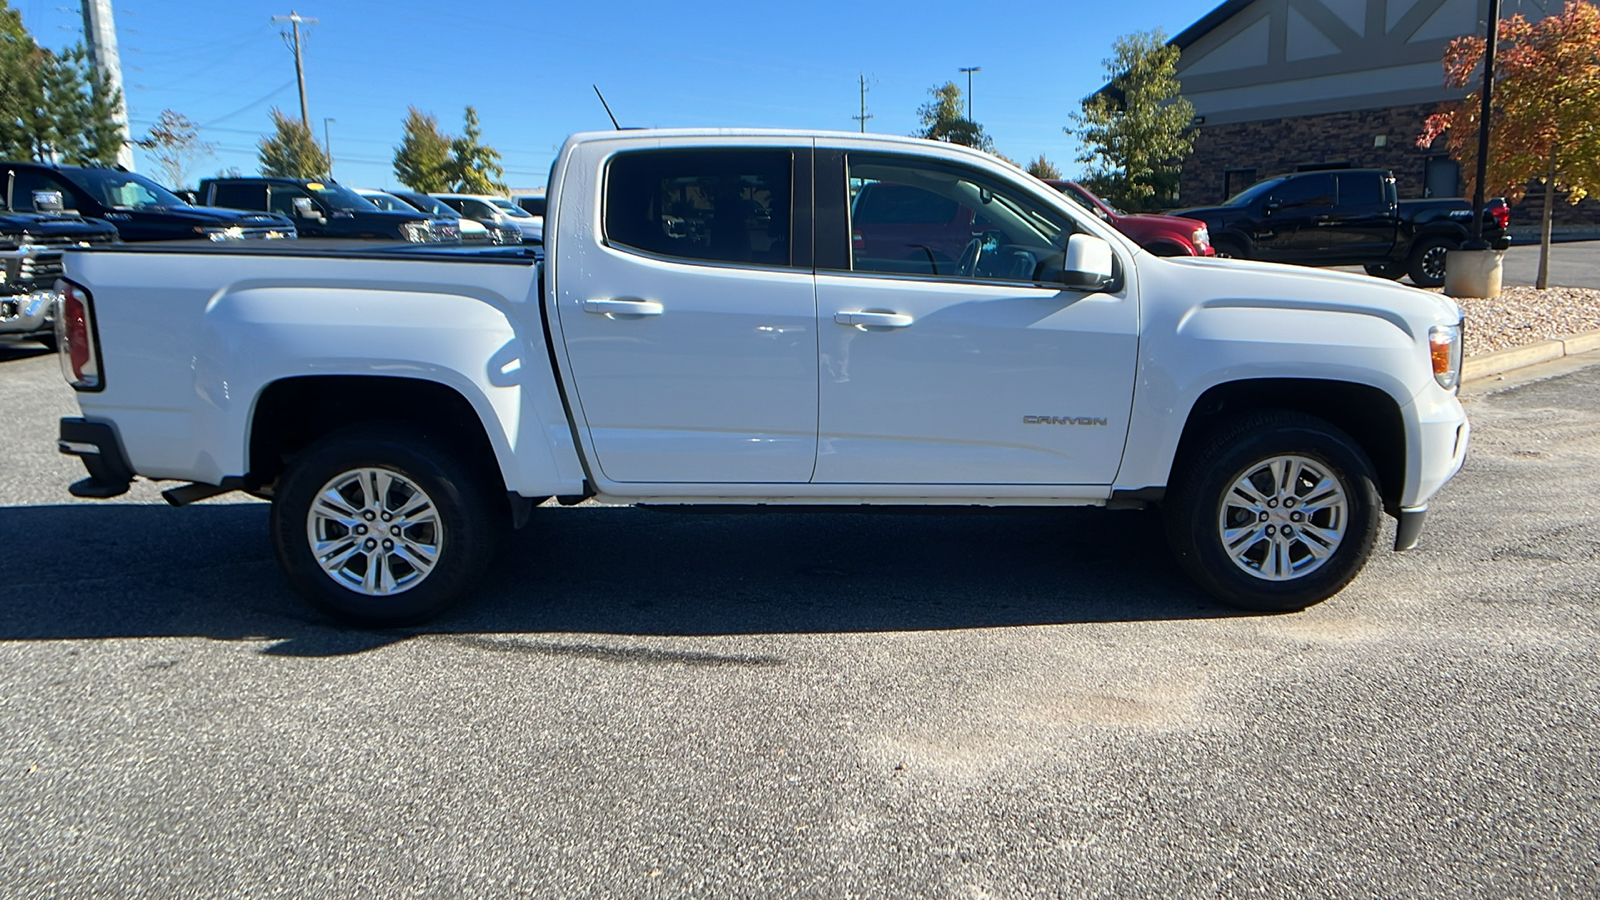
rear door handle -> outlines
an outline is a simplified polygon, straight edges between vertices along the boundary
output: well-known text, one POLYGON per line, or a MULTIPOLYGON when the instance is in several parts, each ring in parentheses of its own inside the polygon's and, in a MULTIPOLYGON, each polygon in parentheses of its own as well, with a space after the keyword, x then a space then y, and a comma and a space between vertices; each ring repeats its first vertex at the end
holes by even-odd
POLYGON ((846 325, 857 325, 877 327, 891 327, 896 328, 910 326, 914 320, 912 316, 905 314, 882 312, 853 311, 836 313, 834 319, 836 323, 846 325))
POLYGON ((639 300, 611 299, 588 299, 581 302, 584 312, 603 315, 622 315, 645 316, 662 315, 664 308, 660 302, 639 300))

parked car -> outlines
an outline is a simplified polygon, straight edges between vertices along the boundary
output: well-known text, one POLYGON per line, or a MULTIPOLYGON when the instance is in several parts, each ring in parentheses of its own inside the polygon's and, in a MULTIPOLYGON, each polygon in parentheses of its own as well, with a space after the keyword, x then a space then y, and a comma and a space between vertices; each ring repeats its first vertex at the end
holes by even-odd
POLYGON ((42 190, 30 195, 22 210, 18 210, 14 190, 8 190, 0 200, 6 205, 0 212, 0 335, 37 341, 53 349, 56 343, 51 315, 57 298, 55 283, 62 273, 61 251, 109 245, 118 241, 117 231, 110 223, 62 212, 60 195, 42 190))
MULTIPOLYGON (((1473 204, 1463 199, 1398 200, 1393 172, 1377 169, 1340 169, 1302 172, 1262 180, 1219 206, 1178 210, 1174 214, 1207 222, 1216 252, 1230 257, 1318 266, 1364 266, 1369 275, 1393 279, 1409 274, 1414 285, 1433 288, 1444 283, 1446 253, 1471 238, 1473 204)), ((1484 236, 1502 250, 1508 243, 1509 208, 1503 199, 1495 198, 1485 207, 1484 236)))
POLYGON ((494 202, 505 199, 491 196, 455 193, 436 193, 431 195, 455 210, 465 218, 472 219, 490 228, 498 230, 506 243, 521 242, 537 242, 542 240, 542 220, 536 224, 530 216, 518 208, 516 214, 494 202), (515 232, 515 241, 511 236, 515 232))
POLYGON ((483 243, 489 241, 488 229, 475 221, 463 218, 448 207, 434 200, 431 208, 425 208, 412 201, 393 192, 372 189, 354 188, 355 192, 383 211, 411 213, 421 211, 437 217, 454 221, 460 234, 461 241, 465 243, 483 243))
POLYGON ((227 177, 201 180, 197 192, 207 203, 234 209, 268 211, 292 218, 303 236, 310 237, 398 240, 414 243, 451 243, 461 241, 456 221, 415 211, 405 212, 384 211, 349 189, 332 181, 266 177, 227 177))
POLYGON ((527 210, 519 203, 505 197, 488 197, 489 201, 510 215, 527 238, 530 226, 538 230, 532 234, 532 239, 542 241, 543 213, 535 214, 527 210))
MULTIPOLYGON (((270 532, 280 566, 303 594, 334 615, 373 626, 424 619, 470 593, 489 565, 497 533, 549 497, 677 505, 938 506, 1161 506, 1177 561, 1201 586, 1230 603, 1257 610, 1298 610, 1339 592, 1366 563, 1385 511, 1397 517, 1396 550, 1414 545, 1429 501, 1461 467, 1470 437, 1459 397, 1462 310, 1452 299, 1360 276, 1240 261, 1155 257, 1084 208, 993 156, 956 145, 887 136, 710 129, 608 132, 571 136, 555 160, 550 188, 554 224, 544 248, 376 245, 358 252, 306 245, 268 254, 245 246, 131 247, 67 255, 63 309, 79 326, 63 349, 82 415, 61 420, 61 450, 81 457, 90 474, 71 489, 80 496, 116 496, 137 476, 185 481, 164 494, 175 505, 239 489, 271 499, 270 532), (907 277, 897 252, 878 258, 853 248, 846 199, 851 184, 914 185, 955 206, 983 210, 984 229, 938 277, 907 277)), ((929 197, 906 194, 884 219, 913 218, 929 197)))
POLYGON ((1048 184, 1130 237, 1146 250, 1161 256, 1215 256, 1206 223, 1199 220, 1167 215, 1129 214, 1115 208, 1076 182, 1065 180, 1045 180, 1048 184))
POLYGON ((295 223, 286 217, 265 213, 243 213, 235 209, 194 206, 145 176, 116 168, 49 165, 31 162, 0 162, 0 178, 20 209, 26 209, 37 192, 60 196, 63 208, 86 217, 107 220, 117 229, 121 240, 131 242, 186 239, 219 241, 249 239, 284 239, 297 237, 295 223))

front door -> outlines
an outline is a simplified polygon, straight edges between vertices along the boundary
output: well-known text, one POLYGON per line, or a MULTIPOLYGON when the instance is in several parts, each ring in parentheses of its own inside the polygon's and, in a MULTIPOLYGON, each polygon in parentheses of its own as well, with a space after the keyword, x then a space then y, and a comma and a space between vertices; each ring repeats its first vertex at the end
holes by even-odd
MULTIPOLYGON (((770 148, 633 150, 590 161, 583 169, 599 177, 603 221, 563 227, 572 237, 558 244, 557 308, 579 413, 604 479, 632 483, 805 483, 814 471, 817 420, 816 305, 810 259, 810 151, 776 146, 770 148), (804 185, 800 228, 794 224, 796 168, 804 185)), ((573 220, 591 211, 592 195, 575 186, 569 192, 573 220)))
POLYGON ((849 153, 837 175, 818 165, 817 324, 821 347, 819 440, 815 482, 833 484, 1110 484, 1117 472, 1127 431, 1137 356, 1137 302, 1130 287, 1107 293, 1082 293, 1035 280, 1080 227, 1057 206, 1028 194, 1013 182, 973 168, 912 157, 849 153), (874 257, 871 242, 855 242, 848 254, 822 242, 844 243, 855 228, 827 228, 823 190, 842 191, 848 177, 848 198, 895 196, 920 209, 939 201, 966 209, 985 228, 946 266, 893 253, 874 257), (872 186, 897 185, 891 193, 872 186))

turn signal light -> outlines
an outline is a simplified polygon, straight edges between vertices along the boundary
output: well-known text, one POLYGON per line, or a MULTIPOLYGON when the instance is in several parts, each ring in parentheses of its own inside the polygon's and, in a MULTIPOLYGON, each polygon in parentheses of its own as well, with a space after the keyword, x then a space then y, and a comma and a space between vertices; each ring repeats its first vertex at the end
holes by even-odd
POLYGON ((95 332, 89 294, 84 289, 65 280, 57 280, 55 289, 59 297, 55 326, 60 361, 64 377, 75 389, 85 391, 99 391, 102 385, 99 361, 95 346, 95 332))
POLYGON ((1459 385, 1462 362, 1462 326, 1458 324, 1453 326, 1434 326, 1430 328, 1429 335, 1430 354, 1433 374, 1439 385, 1447 390, 1455 389, 1459 385))

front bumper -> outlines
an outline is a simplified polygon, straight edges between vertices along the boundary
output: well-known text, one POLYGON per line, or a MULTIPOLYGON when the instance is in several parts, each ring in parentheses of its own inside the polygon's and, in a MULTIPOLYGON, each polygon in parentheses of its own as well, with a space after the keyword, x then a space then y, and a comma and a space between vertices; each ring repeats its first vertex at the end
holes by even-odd
POLYGON ((0 295, 0 335, 32 336, 52 333, 52 315, 58 296, 55 292, 40 290, 24 294, 0 295))
POLYGON ((0 251, 0 334, 33 336, 51 331, 51 315, 58 295, 53 291, 53 285, 62 272, 62 257, 59 249, 25 245, 16 249, 0 251))
POLYGON ((61 453, 78 456, 86 467, 89 477, 73 483, 68 489, 73 496, 102 499, 119 496, 127 492, 134 475, 112 425, 105 422, 96 422, 77 417, 65 417, 60 420, 58 448, 61 453))

